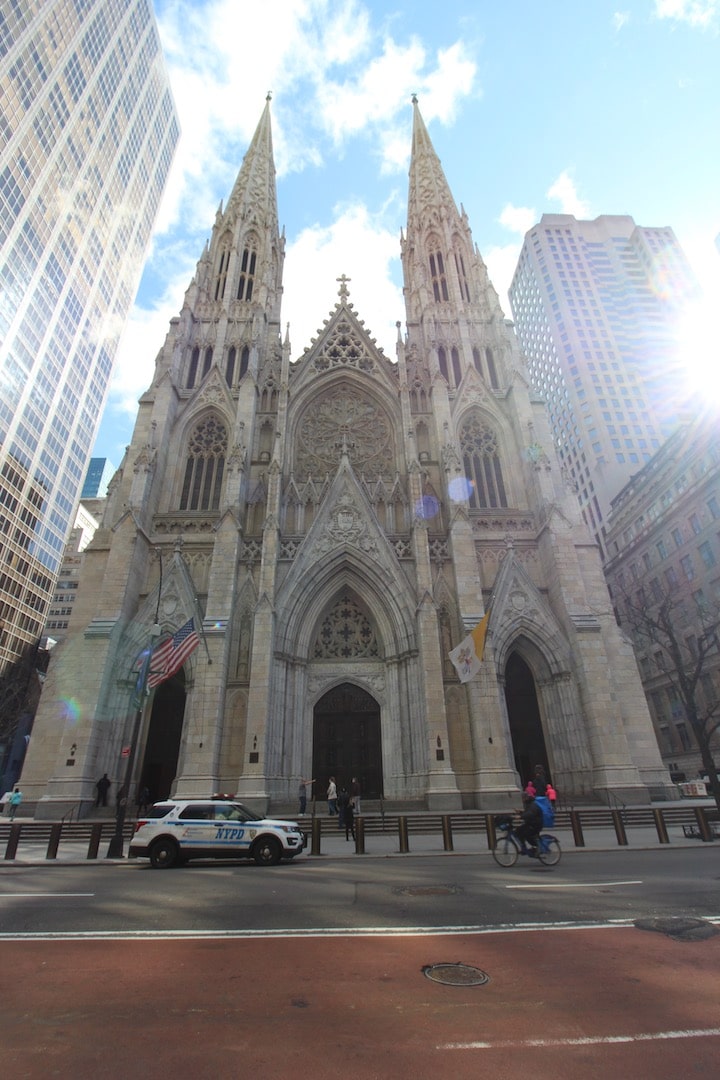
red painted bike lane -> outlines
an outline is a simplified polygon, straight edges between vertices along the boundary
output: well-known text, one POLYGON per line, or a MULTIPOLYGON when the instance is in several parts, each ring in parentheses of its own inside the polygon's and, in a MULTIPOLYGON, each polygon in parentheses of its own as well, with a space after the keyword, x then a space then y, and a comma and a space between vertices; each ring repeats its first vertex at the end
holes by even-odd
POLYGON ((358 1079, 468 1077, 607 1080, 608 1075, 643 1080, 717 1075, 720 1051, 720 935, 704 941, 677 941, 665 935, 631 928, 614 928, 441 935, 46 941, 2 941, 0 947, 4 987, 0 1027, 1 1061, 5 1075, 24 1078, 171 1077, 177 1080, 336 1078, 345 1075, 358 1079), (423 969, 444 963, 476 967, 489 976, 484 986, 446 985, 429 980, 423 969))

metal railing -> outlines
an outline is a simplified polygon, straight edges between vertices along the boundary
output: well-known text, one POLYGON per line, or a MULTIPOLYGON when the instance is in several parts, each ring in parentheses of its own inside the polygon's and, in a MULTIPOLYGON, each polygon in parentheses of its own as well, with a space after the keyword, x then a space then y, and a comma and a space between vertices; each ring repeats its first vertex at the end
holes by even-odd
MULTIPOLYGON (((709 807, 681 806, 662 807, 589 807, 557 810, 553 830, 571 830, 575 848, 586 847, 585 830, 613 827, 618 846, 628 846, 628 833, 635 828, 655 828, 658 844, 670 844, 669 827, 682 827, 684 837, 710 841, 720 838, 720 812, 709 807)), ((485 840, 489 849, 495 845, 495 814, 481 811, 466 811, 449 814, 427 812, 370 814, 355 817, 355 852, 361 854, 368 853, 373 837, 395 835, 398 841, 398 853, 411 852, 413 837, 438 836, 438 850, 454 851, 454 837, 471 834, 485 840)), ((45 860, 56 860, 61 843, 82 845, 85 859, 96 859, 103 839, 109 840, 116 827, 113 821, 62 822, 0 822, 0 851, 4 850, 3 860, 14 860, 21 844, 45 851, 45 860)), ((299 822, 311 832, 310 854, 322 854, 323 841, 338 834, 337 818, 310 814, 299 822)), ((127 840, 134 831, 134 821, 128 818, 123 831, 127 840)))

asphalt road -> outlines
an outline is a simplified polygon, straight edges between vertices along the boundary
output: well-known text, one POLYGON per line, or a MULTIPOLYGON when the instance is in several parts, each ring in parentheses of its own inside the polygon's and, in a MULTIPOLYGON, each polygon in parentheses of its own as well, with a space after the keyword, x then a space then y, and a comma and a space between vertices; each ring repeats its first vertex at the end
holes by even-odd
POLYGON ((144 862, 0 867, 0 956, 5 988, 0 1016, 0 1057, 5 1073, 25 1080, 117 1078, 139 1073, 145 1080, 294 1079, 335 1080, 346 1074, 356 1080, 468 1080, 487 1075, 497 1080, 606 1080, 609 1073, 631 1080, 665 1080, 716 1075, 720 1051, 720 848, 706 845, 673 850, 568 853, 555 869, 527 863, 503 871, 488 856, 308 858, 269 869, 247 864, 199 864, 171 871, 152 871, 144 862), (688 915, 704 921, 685 936, 674 933, 688 915))
POLYGON ((324 859, 304 856, 291 863, 265 868, 249 863, 197 863, 173 870, 154 870, 144 861, 0 867, 0 940, 8 934, 47 933, 197 931, 201 932, 348 930, 375 928, 504 926, 517 923, 598 922, 652 915, 720 916, 720 846, 700 845, 690 848, 647 851, 571 852, 553 869, 526 860, 509 870, 498 867, 489 855, 422 857, 324 859))

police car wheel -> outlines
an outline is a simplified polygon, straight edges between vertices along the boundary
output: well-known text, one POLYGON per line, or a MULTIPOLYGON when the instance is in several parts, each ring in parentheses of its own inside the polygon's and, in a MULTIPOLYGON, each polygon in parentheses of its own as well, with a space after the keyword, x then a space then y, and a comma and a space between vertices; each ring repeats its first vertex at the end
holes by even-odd
POLYGON ((279 841, 272 837, 264 837, 254 843, 253 852, 253 857, 257 865, 267 866, 268 865, 275 865, 280 861, 282 853, 282 849, 279 841))
POLYGON ((150 851, 150 861, 153 868, 162 869, 170 868, 178 864, 179 860, 179 853, 177 845, 172 839, 166 838, 158 840, 154 843, 150 851))

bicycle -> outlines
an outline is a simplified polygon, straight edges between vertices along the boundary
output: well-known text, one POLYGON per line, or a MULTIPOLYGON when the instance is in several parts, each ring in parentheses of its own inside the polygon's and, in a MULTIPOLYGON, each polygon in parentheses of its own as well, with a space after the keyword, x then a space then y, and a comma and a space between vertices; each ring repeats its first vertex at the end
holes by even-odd
MULTIPOLYGON (((512 819, 508 818, 496 821, 496 827, 503 835, 499 837, 492 851, 493 857, 498 864, 503 867, 511 867, 517 862, 521 852, 521 842, 514 832, 512 819)), ((541 833, 537 839, 536 857, 543 865, 554 866, 559 863, 561 856, 561 847, 556 837, 547 833, 541 833)))

